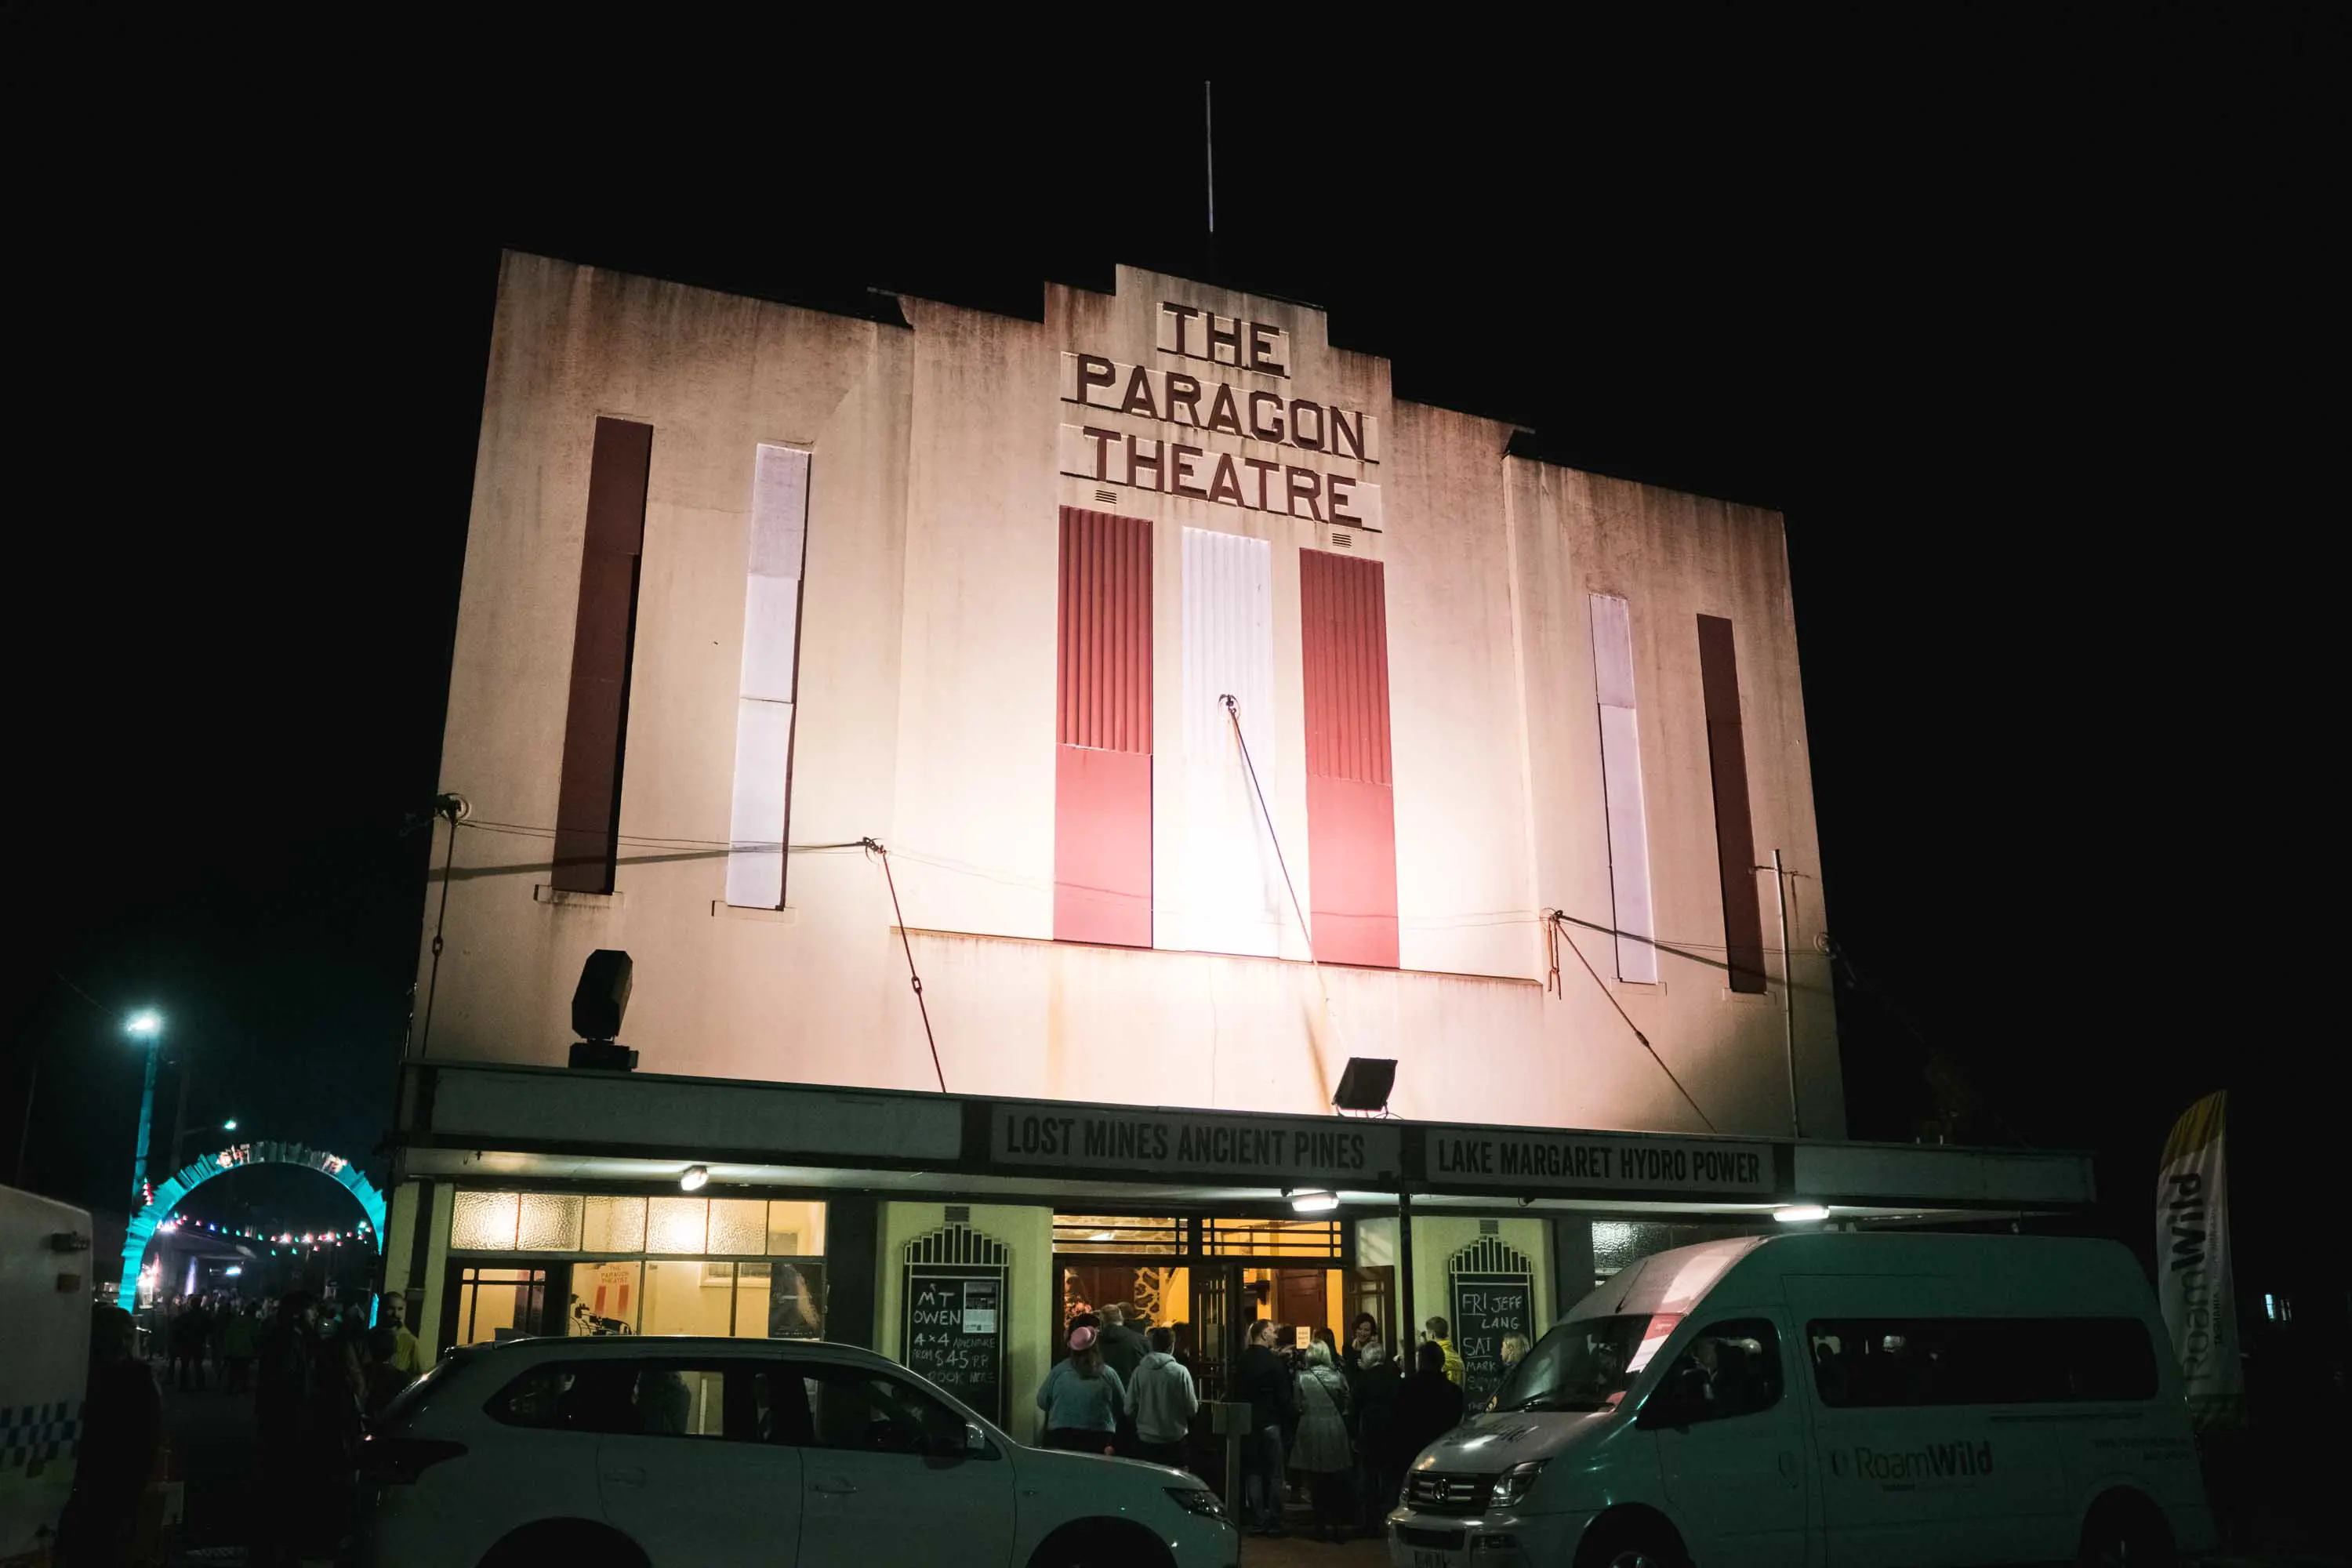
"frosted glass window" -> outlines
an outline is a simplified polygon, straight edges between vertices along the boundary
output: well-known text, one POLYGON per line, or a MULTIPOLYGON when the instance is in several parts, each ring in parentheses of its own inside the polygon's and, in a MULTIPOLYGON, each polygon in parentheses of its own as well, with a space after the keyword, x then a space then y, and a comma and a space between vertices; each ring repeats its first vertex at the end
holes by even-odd
POLYGON ((785 841, 796 679, 798 622, 806 537, 809 453, 763 443, 756 448, 750 530, 726 899, 736 906, 778 908, 784 903, 785 841))
POLYGON ((1620 597, 1591 595, 1591 628, 1612 891, 1617 971, 1622 981, 1654 984, 1659 979, 1643 796, 1628 602, 1620 597))
POLYGON ((766 1252, 772 1257, 822 1257, 824 1249, 825 1205, 821 1202, 778 1201, 769 1202, 766 1252))
POLYGON ((593 1252, 634 1253, 645 1250, 646 1235, 646 1199, 638 1196, 589 1196, 584 1204, 583 1250, 593 1252))
POLYGON ((766 1203, 757 1199, 710 1199, 707 1250, 714 1254, 761 1254, 764 1250, 766 1236, 766 1203))
POLYGON ((520 1194, 513 1192, 487 1192, 461 1190, 455 1195, 450 1246, 455 1250, 512 1250, 516 1247, 520 1194))
POLYGON ((648 1200, 647 1252, 656 1254, 699 1254, 706 1250, 709 1200, 688 1197, 657 1197, 648 1200))
POLYGON ((526 1251, 578 1251, 581 1246, 583 1198, 575 1194, 529 1193, 520 1194, 518 1248, 526 1251))

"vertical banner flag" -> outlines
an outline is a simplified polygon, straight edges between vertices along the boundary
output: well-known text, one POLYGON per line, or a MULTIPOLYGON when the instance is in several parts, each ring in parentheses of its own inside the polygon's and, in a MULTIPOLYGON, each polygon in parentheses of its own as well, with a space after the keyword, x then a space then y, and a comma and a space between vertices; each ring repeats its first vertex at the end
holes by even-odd
POLYGON ((2199 1431, 2242 1426, 2245 1409, 2228 1237, 2227 1194, 2223 1147, 2225 1093, 2218 1091, 2194 1103, 2175 1124, 2166 1142, 2158 1187, 2158 1285, 2161 1311, 2182 1376, 2191 1423, 2199 1431))

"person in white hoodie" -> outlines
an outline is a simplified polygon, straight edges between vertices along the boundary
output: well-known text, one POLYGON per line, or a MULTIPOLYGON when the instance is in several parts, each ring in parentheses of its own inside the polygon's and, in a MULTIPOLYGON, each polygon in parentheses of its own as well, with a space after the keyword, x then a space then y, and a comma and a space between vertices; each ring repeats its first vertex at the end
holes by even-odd
POLYGON ((1199 1404, 1192 1373, 1172 1356, 1173 1332, 1166 1327, 1154 1327, 1148 1332, 1148 1352, 1140 1359, 1127 1392, 1128 1411, 1133 1419, 1138 1441, 1135 1458, 1180 1468, 1185 1466, 1190 1424, 1199 1404))

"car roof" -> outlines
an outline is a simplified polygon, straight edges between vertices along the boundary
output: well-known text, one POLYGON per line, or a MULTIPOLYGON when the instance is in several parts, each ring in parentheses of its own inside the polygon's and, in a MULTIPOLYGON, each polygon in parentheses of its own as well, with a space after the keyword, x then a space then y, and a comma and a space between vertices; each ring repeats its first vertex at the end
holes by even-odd
POLYGON ((567 1359, 692 1355, 767 1358, 787 1355, 890 1366, 898 1364, 868 1348, 839 1342, 801 1339, 765 1339, 678 1335, 594 1335, 591 1336, 518 1336, 487 1344, 466 1347, 460 1352, 520 1360, 522 1352, 555 1352, 567 1359))

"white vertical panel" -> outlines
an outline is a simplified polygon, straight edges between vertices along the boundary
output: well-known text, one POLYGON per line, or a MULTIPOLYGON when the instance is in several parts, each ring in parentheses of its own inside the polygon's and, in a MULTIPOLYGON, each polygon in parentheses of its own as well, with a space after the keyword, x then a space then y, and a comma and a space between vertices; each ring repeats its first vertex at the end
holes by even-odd
POLYGON ((782 905, 797 645, 797 621, 805 541, 809 455, 792 448, 763 445, 757 448, 748 553, 742 654, 726 890, 727 902, 737 906, 775 908, 782 905))
POLYGON ((1622 981, 1655 984, 1658 974, 1634 687, 1629 606, 1623 598, 1591 595, 1595 684, 1599 710, 1618 973, 1622 981))
POLYGON ((1274 802, 1272 561, 1267 542, 1189 527, 1182 534, 1183 615, 1182 736, 1187 807, 1180 915, 1181 945, 1202 951, 1272 955, 1278 950, 1283 894, 1279 866, 1222 698, 1234 696, 1260 789, 1274 802))

